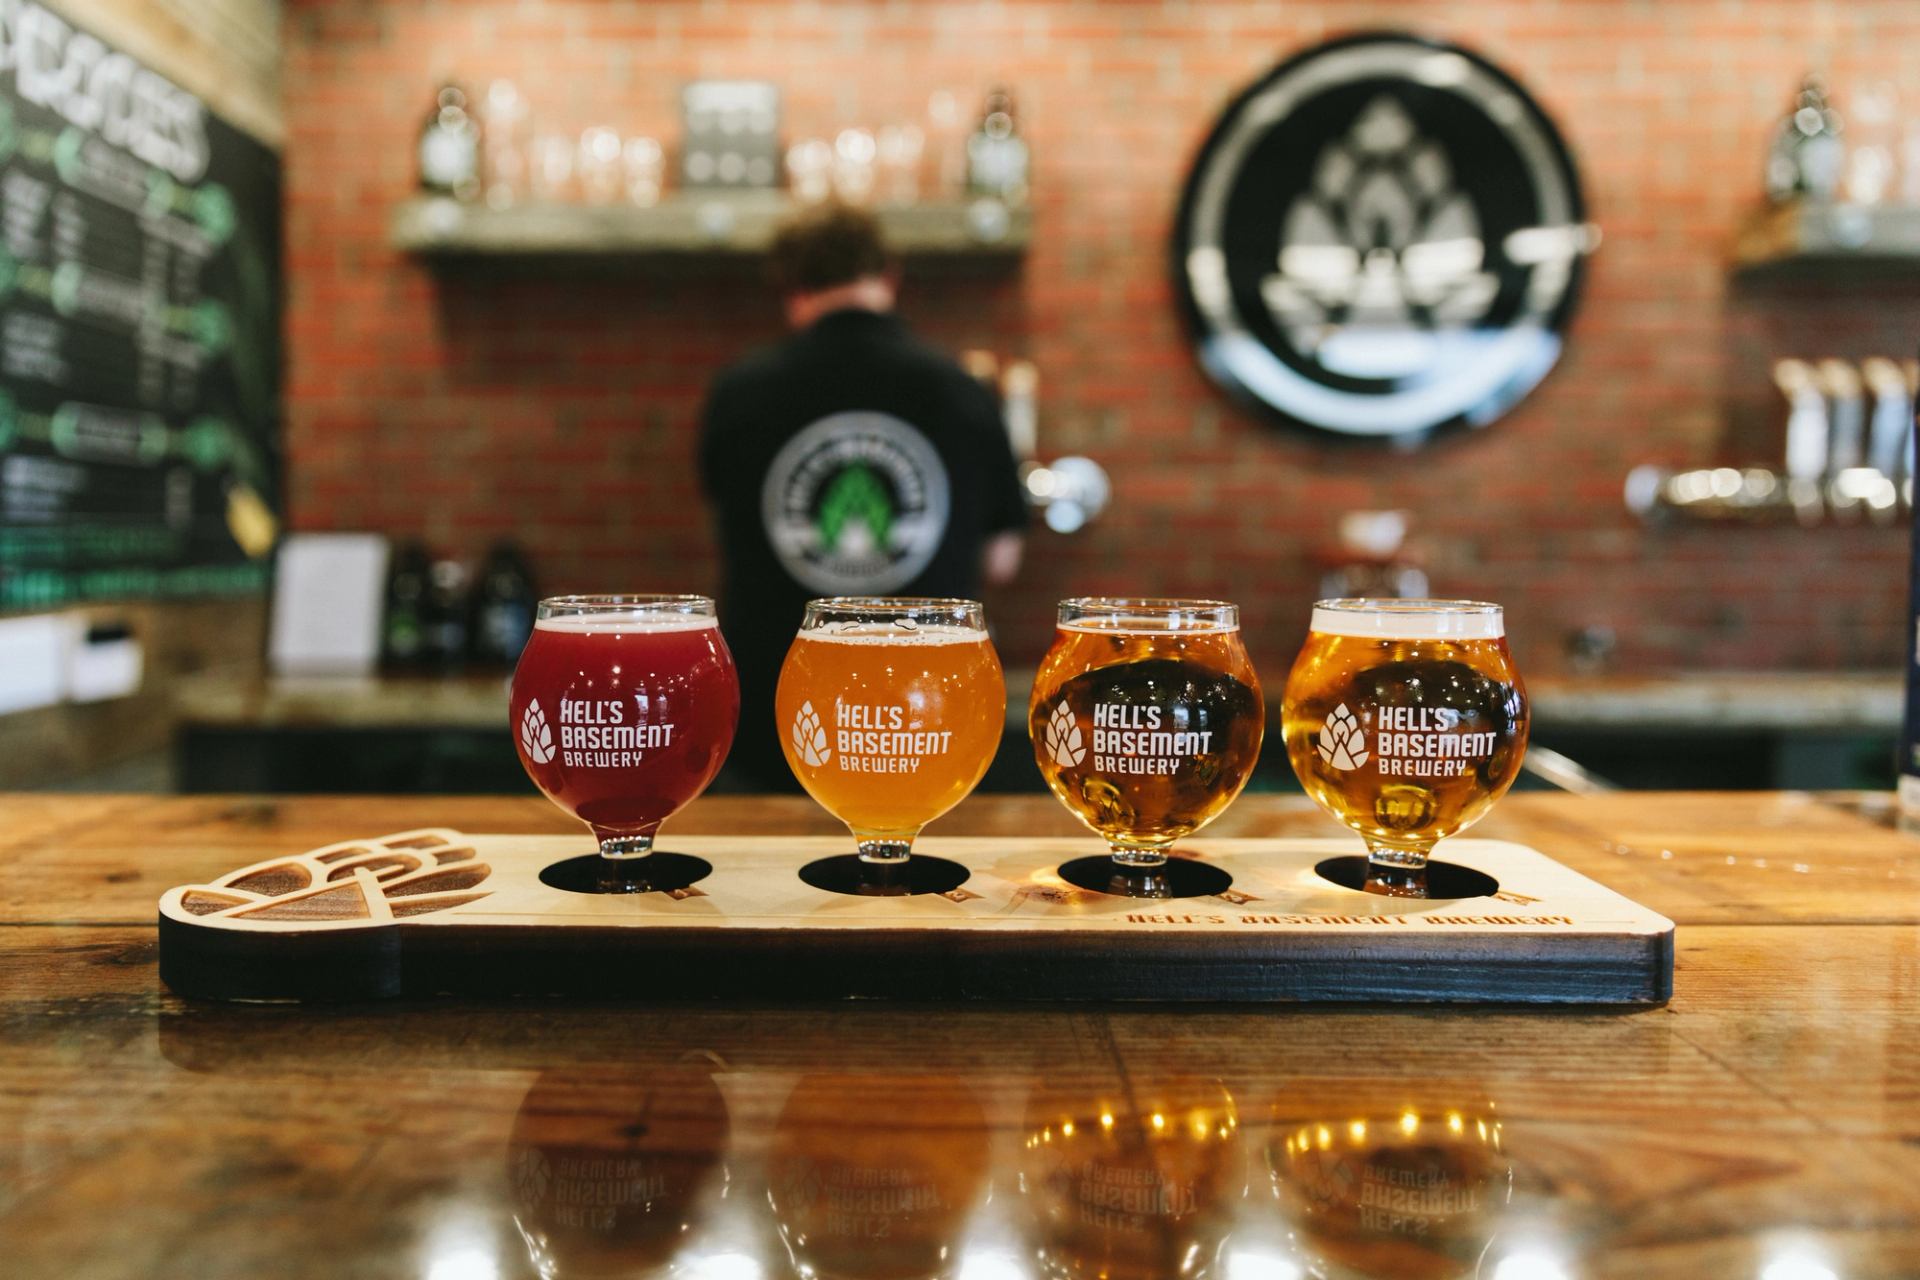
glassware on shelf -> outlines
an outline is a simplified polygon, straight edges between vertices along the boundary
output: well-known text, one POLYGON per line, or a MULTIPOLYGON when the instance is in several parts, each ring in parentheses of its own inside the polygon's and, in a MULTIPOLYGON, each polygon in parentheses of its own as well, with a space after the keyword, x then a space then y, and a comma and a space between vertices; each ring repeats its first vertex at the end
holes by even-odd
POLYGON ((482 108, 483 119, 484 187, 486 204, 495 208, 505 208, 525 198, 528 192, 528 159, 523 131, 528 108, 516 85, 511 80, 495 79, 488 86, 482 108))
POLYGON ((936 199, 953 198, 965 188, 967 169, 966 140, 967 128, 966 119, 959 95, 943 88, 930 94, 927 110, 926 150, 928 169, 927 191, 936 199))
POLYGON ((834 153, 831 144, 815 138, 797 141, 788 149, 786 157, 787 174, 792 196, 802 203, 817 203, 828 199, 833 194, 833 175, 834 153))
POLYGON ((658 204, 663 194, 665 171, 664 149, 655 138, 637 135, 626 140, 622 153, 626 199, 635 207, 651 207, 658 204))
POLYGON ((854 204, 865 204, 871 199, 875 183, 877 146, 873 133, 863 128, 847 128, 840 131, 835 139, 833 151, 832 184, 835 195, 842 200, 854 204))
POLYGON ((1878 205, 1892 201, 1896 193, 1896 158, 1900 146, 1898 93, 1893 83, 1882 81, 1867 86, 1852 99, 1845 173, 1844 193, 1848 201, 1859 204, 1878 205))
POLYGON ((623 194, 624 181, 621 140, 615 129, 596 125, 583 131, 580 138, 577 164, 578 184, 583 197, 589 204, 602 205, 616 203, 623 194))
POLYGON ((877 160, 880 176, 880 198, 887 203, 899 205, 916 203, 920 196, 920 174, 922 157, 925 149, 925 132, 914 123, 884 125, 876 136, 877 160))
POLYGON ((535 200, 545 203, 560 203, 568 200, 572 193, 575 145, 572 140, 563 135, 543 135, 533 139, 530 148, 530 193, 535 200))

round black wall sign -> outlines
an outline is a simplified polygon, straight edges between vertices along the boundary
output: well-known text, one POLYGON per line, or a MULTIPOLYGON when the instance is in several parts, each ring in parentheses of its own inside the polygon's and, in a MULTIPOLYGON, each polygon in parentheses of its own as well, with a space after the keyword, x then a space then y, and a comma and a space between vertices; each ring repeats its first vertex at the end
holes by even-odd
POLYGON ((1583 270, 1582 259, 1593 242, 1572 157, 1549 118, 1510 76, 1465 49, 1407 35, 1377 34, 1338 39, 1293 57, 1235 99, 1207 139, 1184 188, 1173 250, 1175 282, 1205 370, 1230 392, 1294 423, 1354 437, 1415 440, 1445 425, 1486 425, 1514 405, 1543 378, 1558 357, 1583 270))

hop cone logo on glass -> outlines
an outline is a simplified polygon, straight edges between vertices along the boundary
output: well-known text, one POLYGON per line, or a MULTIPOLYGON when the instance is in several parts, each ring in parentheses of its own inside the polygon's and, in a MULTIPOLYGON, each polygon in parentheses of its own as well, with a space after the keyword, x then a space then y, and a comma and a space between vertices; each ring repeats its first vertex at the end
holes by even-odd
POLYGON ((1370 757, 1366 744, 1365 734, 1349 709, 1342 703, 1328 716, 1318 737, 1317 749, 1324 762, 1332 768, 1346 770, 1358 768, 1364 765, 1370 757))
POLYGON ((550 763, 554 756, 552 732, 538 702, 530 701, 523 714, 519 729, 521 743, 529 759, 536 764, 550 763))
POLYGON ((516 1196, 523 1204, 534 1204, 546 1196, 552 1180, 551 1169, 548 1161, 539 1150, 529 1147, 518 1149, 513 1161, 512 1178, 516 1196))
POLYGON ((810 767, 823 766, 831 755, 824 729, 810 701, 805 701, 796 715, 792 728, 792 741, 796 752, 802 761, 810 767))
POLYGON ((1044 745, 1055 763, 1062 767, 1071 767, 1080 764, 1086 756, 1084 736, 1064 699, 1055 708, 1044 732, 1044 745))

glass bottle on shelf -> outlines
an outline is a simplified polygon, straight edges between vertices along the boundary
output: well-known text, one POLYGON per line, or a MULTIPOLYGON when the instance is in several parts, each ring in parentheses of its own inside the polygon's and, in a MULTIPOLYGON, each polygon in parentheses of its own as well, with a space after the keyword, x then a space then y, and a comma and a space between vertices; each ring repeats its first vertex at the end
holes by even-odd
POLYGON ((430 571, 430 559, 426 548, 418 541, 409 541, 394 552, 387 580, 382 638, 382 663, 390 671, 412 670, 421 662, 424 646, 424 616, 430 571))
POLYGON ((522 126, 527 116, 527 106, 514 82, 504 79, 496 79, 489 83, 482 105, 482 153, 486 202, 493 208, 506 208, 525 199, 529 191, 528 160, 522 126))
POLYGON ((468 654, 468 631, 467 570, 460 562, 450 559, 441 559, 432 564, 423 614, 423 660, 428 667, 441 674, 456 673, 466 662, 468 654))
POLYGON ((1766 173, 1766 193, 1776 204, 1803 197, 1822 201, 1833 199, 1839 187, 1845 162, 1845 148, 1841 138, 1842 121, 1830 102, 1823 79, 1810 75, 1804 79, 1793 109, 1778 127, 1769 154, 1766 173))
POLYGON ((1019 135, 1015 103, 1011 91, 997 86, 988 92, 981 120, 968 142, 968 188, 971 195, 996 198, 1009 203, 1023 202, 1028 192, 1030 155, 1027 142, 1019 135))
POLYGON ((502 541, 493 545, 481 567, 473 595, 469 640, 471 655, 476 664, 487 668, 510 669, 519 657, 531 634, 539 596, 526 560, 512 541, 502 541))
POLYGON ((425 192, 467 200, 474 198, 480 191, 480 128, 468 106, 466 94, 456 84, 446 83, 438 92, 435 103, 422 127, 418 144, 419 187, 425 192))

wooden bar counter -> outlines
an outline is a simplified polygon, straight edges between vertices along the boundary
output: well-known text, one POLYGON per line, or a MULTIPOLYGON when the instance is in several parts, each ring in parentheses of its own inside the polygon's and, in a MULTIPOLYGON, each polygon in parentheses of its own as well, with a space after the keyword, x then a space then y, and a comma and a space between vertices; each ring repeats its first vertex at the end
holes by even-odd
MULTIPOLYGON (((339 839, 436 824, 477 832, 566 832, 568 820, 540 799, 0 797, 0 1277, 420 1277, 426 1280, 668 1275, 727 1280, 797 1276, 1286 1280, 1302 1276, 1828 1280, 1920 1276, 1920 842, 1890 829, 1881 796, 1620 794, 1509 796, 1474 834, 1530 844, 1678 923, 1672 1004, 1640 1012, 1474 1008, 676 1004, 670 970, 649 1003, 443 1002, 317 1008, 196 1004, 171 996, 155 977, 155 901, 165 888, 339 839)), ((709 798, 683 813, 668 832, 833 834, 834 823, 805 800, 709 798)), ((1050 797, 975 797, 935 828, 945 835, 1071 834, 1074 826, 1050 797)), ((1325 835, 1328 824, 1303 801, 1248 796, 1209 835, 1325 835)))

